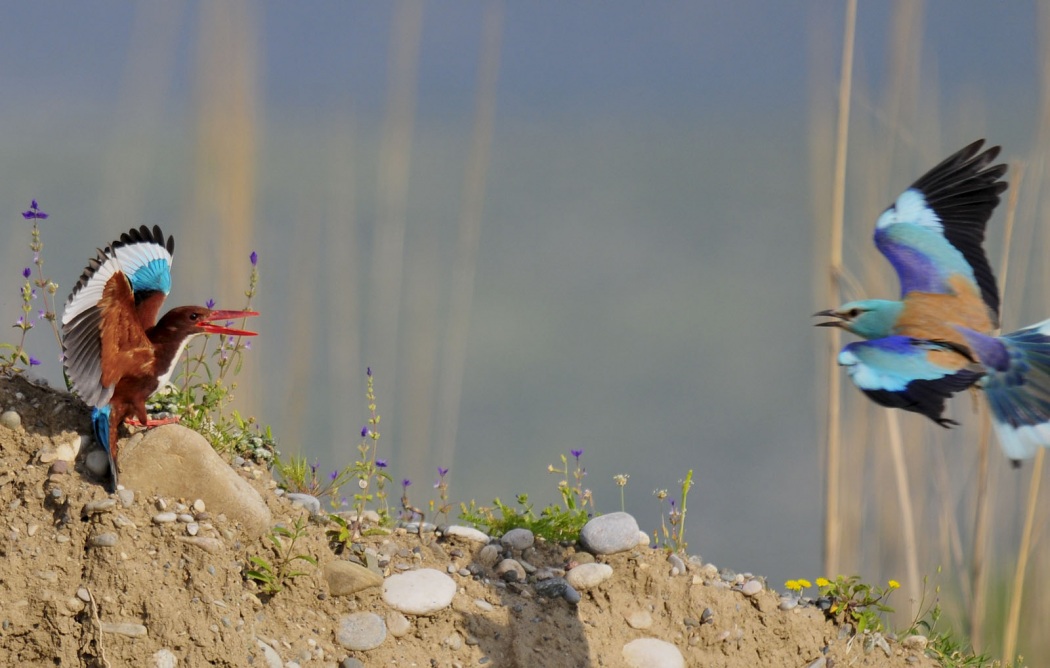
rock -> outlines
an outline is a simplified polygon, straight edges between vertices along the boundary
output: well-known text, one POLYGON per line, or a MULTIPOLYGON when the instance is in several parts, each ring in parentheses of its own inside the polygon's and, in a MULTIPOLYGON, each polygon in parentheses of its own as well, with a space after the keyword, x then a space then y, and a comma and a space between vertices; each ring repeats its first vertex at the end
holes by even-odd
POLYGON ((624 645, 622 653, 626 665, 630 668, 685 668, 686 664, 683 656, 676 646, 668 642, 652 638, 638 638, 624 645))
POLYGON ((752 597, 763 591, 763 584, 758 580, 749 580, 742 585, 741 591, 745 596, 752 597))
POLYGON ((239 522, 251 534, 260 536, 268 532, 273 523, 270 512, 260 495, 226 463, 200 434, 180 425, 172 424, 150 429, 144 436, 131 438, 123 446, 120 459, 121 480, 125 487, 143 493, 162 497, 201 499, 214 514, 223 514, 232 521, 239 522))
POLYGON ((603 582, 612 576, 613 572, 612 567, 606 564, 590 563, 592 564, 582 564, 572 569, 566 574, 565 579, 572 587, 580 591, 584 591, 596 587, 603 582))
POLYGON ((90 544, 95 547, 112 547, 116 545, 118 541, 118 536, 114 533, 101 533, 91 537, 90 544))
POLYGON ((117 500, 112 498, 105 498, 88 502, 85 505, 82 512, 83 515, 90 515, 98 513, 107 512, 115 508, 117 504, 117 500))
POLYGON ((915 634, 906 637, 901 641, 901 645, 906 649, 919 652, 925 651, 928 643, 928 638, 924 636, 915 634))
POLYGON ((339 626, 336 632, 336 640, 344 649, 359 651, 368 651, 380 646, 387 637, 387 629, 382 617, 370 612, 358 612, 342 617, 339 621, 339 626))
POLYGON ((58 460, 53 462, 49 470, 49 474, 62 475, 68 473, 70 463, 62 460, 58 460))
POLYGON ((317 497, 303 493, 286 493, 285 498, 289 500, 294 507, 300 507, 306 509, 311 516, 321 515, 321 502, 317 497))
POLYGON ((365 664, 359 660, 355 658, 351 657, 347 657, 339 664, 339 668, 365 668, 365 664))
POLYGON ((625 619, 628 625, 632 628, 642 630, 647 629, 652 626, 653 620, 652 616, 648 611, 642 610, 635 610, 625 615, 625 619))
POLYGON ((382 598, 386 603, 400 612, 416 615, 428 615, 445 608, 449 606, 456 592, 456 582, 446 574, 434 569, 426 568, 392 575, 383 582, 382 598))
POLYGON ((75 435, 69 440, 56 446, 56 459, 68 462, 74 462, 80 451, 83 440, 83 436, 75 435))
POLYGON ((323 572, 330 594, 334 596, 348 596, 363 590, 379 586, 383 583, 383 577, 363 566, 347 561, 330 561, 324 565, 323 572))
POLYGON ((640 530, 638 534, 638 547, 648 547, 651 543, 651 538, 648 533, 640 530))
POLYGON ((133 491, 129 489, 119 489, 117 492, 117 496, 120 502, 123 507, 129 507, 133 505, 135 496, 133 491))
POLYGON ((534 584, 534 588, 537 594, 549 598, 555 598, 564 597, 567 590, 572 588, 564 578, 558 577, 551 578, 538 581, 534 584))
POLYGON ((178 539, 182 542, 187 543, 213 554, 219 553, 223 547, 222 541, 216 538, 203 536, 185 536, 178 539))
POLYGON ((795 609, 799 603, 798 597, 791 595, 783 595, 780 597, 779 608, 783 611, 789 611, 795 609))
POLYGON ((201 499, 197 499, 192 503, 192 508, 195 513, 202 513, 206 511, 206 506, 205 502, 201 499))
POLYGON ((116 634, 134 638, 147 636, 147 630, 144 625, 133 623, 124 623, 102 622, 101 627, 102 632, 116 634))
POLYGON ((21 426, 21 418, 19 414, 11 409, 0 413, 0 425, 1 425, 9 429, 16 430, 21 426))
POLYGON ((490 568, 498 562, 500 558, 500 552, 499 547, 493 544, 488 544, 479 551, 477 559, 480 564, 487 568, 490 568))
POLYGON ((100 448, 88 453, 84 460, 85 466, 95 477, 102 477, 108 475, 109 467, 108 456, 104 450, 100 448))
POLYGON ((686 573, 686 566, 683 560, 676 554, 671 553, 668 557, 668 561, 672 566, 672 575, 678 575, 686 573))
POLYGON ((614 554, 632 549, 638 546, 639 528, 634 517, 624 512, 616 512, 596 517, 587 522, 580 533, 580 542, 587 551, 593 554, 614 554))
POLYGON ((514 582, 524 582, 526 578, 526 572, 519 562, 513 559, 503 559, 496 567, 495 571, 498 576, 505 581, 514 582))
POLYGON ((473 542, 484 544, 488 543, 490 540, 489 536, 479 530, 469 527, 458 525, 452 525, 447 528, 445 535, 450 536, 455 536, 473 542))
POLYGON ((178 660, 175 654, 166 648, 161 648, 150 657, 149 668, 177 668, 178 660))
POLYGON ((406 616, 395 610, 391 610, 386 613, 385 620, 387 629, 390 635, 396 638, 404 637, 411 629, 411 623, 406 616))
POLYGON ((500 539, 500 543, 505 547, 514 550, 522 551, 530 547, 534 544, 535 538, 533 532, 524 528, 515 528, 505 533, 500 539))
POLYGON ((176 521, 177 517, 176 513, 170 511, 166 511, 154 515, 152 518, 153 523, 160 524, 172 523, 176 521))
POLYGON ((284 663, 277 651, 268 644, 257 638, 256 639, 257 645, 262 652, 267 668, 284 668, 284 663))

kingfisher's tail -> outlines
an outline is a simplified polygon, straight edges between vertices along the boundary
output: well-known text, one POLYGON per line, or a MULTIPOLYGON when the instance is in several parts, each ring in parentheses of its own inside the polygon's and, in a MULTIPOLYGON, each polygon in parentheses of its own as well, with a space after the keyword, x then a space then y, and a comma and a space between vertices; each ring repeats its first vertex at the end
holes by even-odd
POLYGON ((1011 333, 994 338, 960 327, 977 358, 986 369, 987 374, 980 384, 988 400, 995 428, 1004 453, 1018 466, 1023 459, 1032 458, 1039 447, 1050 447, 1050 319, 1011 333))
POLYGON ((116 491, 118 483, 118 477, 117 470, 111 445, 111 438, 115 430, 111 430, 111 414, 110 405, 99 408, 93 408, 91 418, 93 431, 96 439, 103 447, 107 453, 112 480, 112 485, 113 491, 116 491))

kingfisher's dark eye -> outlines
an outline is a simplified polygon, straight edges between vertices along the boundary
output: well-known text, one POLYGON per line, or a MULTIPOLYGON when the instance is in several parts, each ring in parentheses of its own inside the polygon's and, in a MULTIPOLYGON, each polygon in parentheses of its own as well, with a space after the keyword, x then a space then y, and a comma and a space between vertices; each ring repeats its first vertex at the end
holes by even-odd
POLYGON ((861 309, 857 308, 852 308, 847 314, 850 318, 854 318, 858 317, 861 313, 861 309))

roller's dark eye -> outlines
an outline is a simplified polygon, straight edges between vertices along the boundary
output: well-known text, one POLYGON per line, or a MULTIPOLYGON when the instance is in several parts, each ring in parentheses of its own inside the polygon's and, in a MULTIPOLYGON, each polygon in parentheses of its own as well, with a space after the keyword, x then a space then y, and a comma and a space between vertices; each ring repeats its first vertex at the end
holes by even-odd
POLYGON ((857 308, 853 308, 846 314, 851 318, 855 318, 859 316, 862 312, 861 309, 857 308))

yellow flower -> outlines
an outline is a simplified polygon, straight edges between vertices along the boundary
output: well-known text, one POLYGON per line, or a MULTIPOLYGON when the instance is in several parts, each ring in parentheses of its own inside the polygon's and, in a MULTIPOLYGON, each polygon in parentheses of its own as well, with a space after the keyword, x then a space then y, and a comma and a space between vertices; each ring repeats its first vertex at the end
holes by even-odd
POLYGON ((891 590, 897 589, 900 587, 900 583, 897 581, 892 579, 888 581, 888 585, 891 590))
POLYGON ((797 582, 800 587, 803 588, 811 587, 812 585, 813 584, 809 581, 805 579, 799 579, 797 582))
POLYGON ((785 582, 785 586, 787 589, 792 591, 800 589, 799 584, 797 580, 789 580, 785 582))
POLYGON ((830 581, 822 577, 817 577, 816 582, 818 587, 826 587, 830 585, 830 581))

